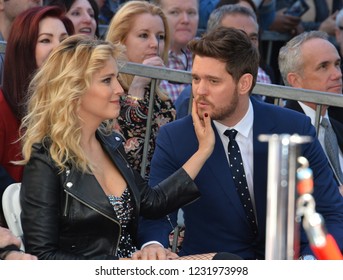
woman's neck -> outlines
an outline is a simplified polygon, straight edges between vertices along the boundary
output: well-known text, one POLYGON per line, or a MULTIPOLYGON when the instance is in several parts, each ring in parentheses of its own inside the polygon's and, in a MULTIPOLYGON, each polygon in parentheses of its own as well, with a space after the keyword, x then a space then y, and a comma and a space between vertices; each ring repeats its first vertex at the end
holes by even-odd
POLYGON ((175 44, 171 46, 170 50, 176 54, 182 54, 182 50, 186 49, 186 46, 180 45, 175 45, 175 44))

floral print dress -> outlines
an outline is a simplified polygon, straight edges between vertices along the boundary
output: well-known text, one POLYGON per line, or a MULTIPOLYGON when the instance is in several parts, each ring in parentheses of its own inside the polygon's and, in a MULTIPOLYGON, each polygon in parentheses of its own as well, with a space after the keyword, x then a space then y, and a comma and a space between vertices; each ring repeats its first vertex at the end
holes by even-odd
MULTIPOLYGON (((150 88, 146 86, 143 100, 135 100, 126 95, 122 96, 121 101, 121 111, 114 128, 118 132, 122 135, 125 140, 125 150, 127 154, 129 162, 133 168, 140 172, 143 155, 149 106, 149 100, 150 88)), ((154 101, 152 121, 151 134, 149 144, 146 168, 145 176, 148 180, 150 169, 150 163, 155 147, 155 143, 158 132, 161 126, 176 119, 176 112, 173 104, 171 100, 162 101, 156 93, 154 101)))

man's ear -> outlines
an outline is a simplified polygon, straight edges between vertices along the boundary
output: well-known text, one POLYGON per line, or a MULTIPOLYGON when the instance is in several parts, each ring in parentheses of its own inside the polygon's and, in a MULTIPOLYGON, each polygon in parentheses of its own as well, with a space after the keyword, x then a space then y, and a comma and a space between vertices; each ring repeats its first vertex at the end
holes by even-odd
POLYGON ((297 88, 301 88, 301 83, 302 79, 301 78, 297 73, 291 73, 293 72, 289 73, 288 72, 287 79, 288 83, 293 87, 297 88))
POLYGON ((245 94, 249 94, 252 89, 253 79, 253 78, 252 74, 248 73, 244 73, 240 78, 238 82, 238 87, 239 93, 244 95, 245 94))

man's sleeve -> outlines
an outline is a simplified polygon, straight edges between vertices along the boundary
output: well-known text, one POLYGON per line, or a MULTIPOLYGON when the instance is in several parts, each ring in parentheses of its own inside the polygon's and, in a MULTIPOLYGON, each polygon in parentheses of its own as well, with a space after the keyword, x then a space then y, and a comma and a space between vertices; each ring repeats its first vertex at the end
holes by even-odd
MULTIPOLYGON (((172 174, 183 165, 178 164, 174 157, 175 153, 171 137, 165 128, 161 126, 156 142, 156 146, 151 164, 149 184, 151 187, 156 185, 172 174)), ((152 220, 143 218, 140 220, 138 232, 138 245, 141 246, 146 242, 157 241, 167 248, 169 245, 169 234, 174 229, 177 224, 177 211, 161 219, 152 220)))

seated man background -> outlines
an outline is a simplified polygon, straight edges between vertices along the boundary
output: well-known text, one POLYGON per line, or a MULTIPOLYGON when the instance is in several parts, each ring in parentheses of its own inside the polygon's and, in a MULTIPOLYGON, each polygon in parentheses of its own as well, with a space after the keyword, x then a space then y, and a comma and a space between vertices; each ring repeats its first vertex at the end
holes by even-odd
MULTIPOLYGON (((298 35, 289 41, 285 46, 280 49, 279 58, 279 68, 285 84, 296 88, 300 88, 338 94, 342 94, 342 75, 340 66, 341 60, 338 52, 334 45, 329 41, 326 33, 319 31, 310 31, 298 35)), ((332 167, 339 185, 343 185, 343 174, 342 170, 343 164, 343 124, 328 116, 327 106, 322 106, 319 131, 318 132, 318 138, 325 152, 332 167), (327 125, 330 130, 326 129, 327 125), (331 132, 332 137, 329 136, 331 132)), ((285 107, 292 109, 307 115, 311 118, 311 123, 315 126, 316 103, 288 100, 285 107)))

